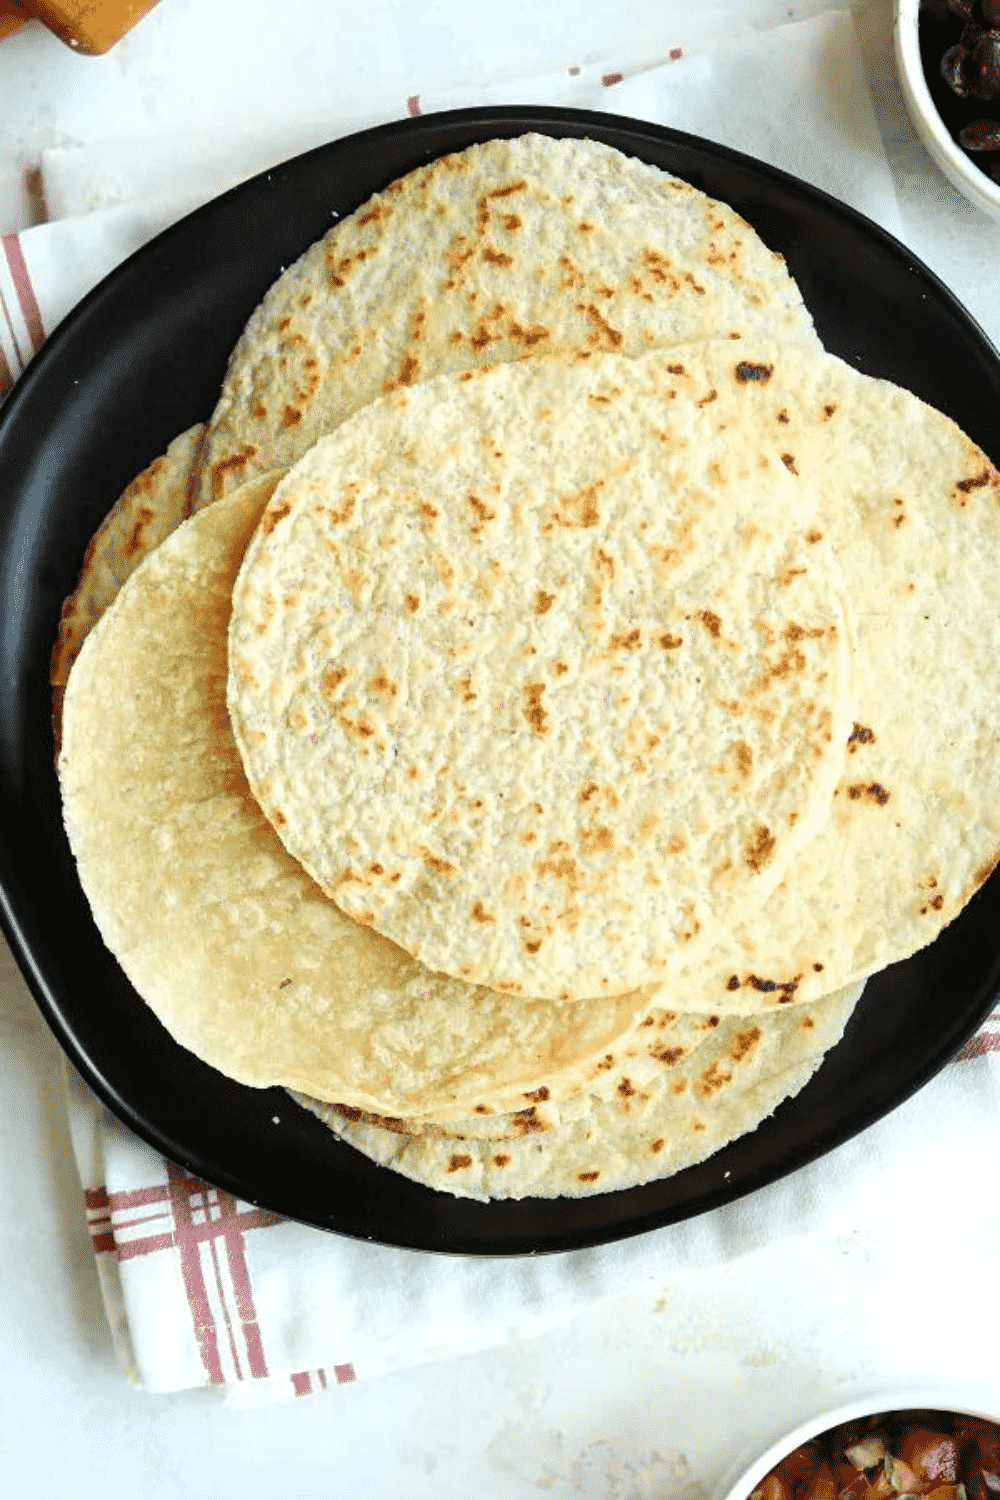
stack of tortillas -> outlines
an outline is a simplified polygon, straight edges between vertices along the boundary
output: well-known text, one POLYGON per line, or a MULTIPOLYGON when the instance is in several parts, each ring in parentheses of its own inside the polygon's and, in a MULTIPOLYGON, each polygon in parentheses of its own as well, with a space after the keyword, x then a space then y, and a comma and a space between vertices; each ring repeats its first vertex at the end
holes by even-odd
POLYGON ((951 421, 897 387, 862 376, 824 352, 785 265, 732 210, 658 170, 592 142, 531 136, 479 145, 389 185, 286 270, 246 325, 209 424, 185 434, 126 490, 91 544, 52 659, 65 821, 94 920, 131 981, 178 1041, 239 1082, 289 1087, 342 1137, 377 1161, 434 1186, 476 1197, 579 1195, 634 1185, 693 1164, 754 1127, 806 1082, 840 1034, 868 974, 930 942, 988 875, 1000 854, 996 595, 1000 566, 1000 475, 951 421))

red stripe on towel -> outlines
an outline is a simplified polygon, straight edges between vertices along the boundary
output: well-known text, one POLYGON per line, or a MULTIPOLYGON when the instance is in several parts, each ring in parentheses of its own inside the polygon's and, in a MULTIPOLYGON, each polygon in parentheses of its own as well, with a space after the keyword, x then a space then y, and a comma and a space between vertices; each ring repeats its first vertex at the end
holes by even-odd
POLYGON ((20 306, 32 345, 33 351, 37 352, 46 339, 40 312, 17 233, 9 233, 3 237, 3 245, 20 306))

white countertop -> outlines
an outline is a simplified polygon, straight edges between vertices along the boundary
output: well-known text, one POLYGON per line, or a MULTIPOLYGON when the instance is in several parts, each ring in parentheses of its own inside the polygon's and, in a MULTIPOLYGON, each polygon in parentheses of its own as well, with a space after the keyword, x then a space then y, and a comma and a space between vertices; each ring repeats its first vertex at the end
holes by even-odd
MULTIPOLYGON (((240 1500, 350 1497, 568 1496, 705 1500, 735 1456, 816 1409, 835 1406, 868 1386, 907 1384, 915 1369, 992 1386, 1000 1410, 995 1243, 963 1232, 963 1203, 898 1204, 889 1182, 864 1227, 847 1235, 797 1240, 635 1291, 591 1310, 546 1337, 342 1387, 322 1396, 262 1410, 229 1411, 213 1391, 152 1395, 128 1388, 113 1355, 69 1144, 59 1050, 4 949, 0 949, 0 1493, 240 1500), (821 1333, 832 1318, 852 1328, 851 1355, 831 1366, 821 1333), (925 1290, 921 1306, 897 1271, 904 1258, 925 1290)), ((326 92, 403 93, 480 77, 517 77, 579 62, 661 56, 686 34, 692 8, 683 2, 512 0, 501 6, 438 0, 417 9, 395 0, 343 7, 343 38, 335 51, 310 47, 310 0, 287 0, 276 10, 244 0, 165 0, 130 37, 103 60, 76 57, 36 24, 0 45, 0 231, 22 229, 42 216, 31 173, 46 146, 84 145, 131 132, 141 139, 208 119, 207 88, 236 108, 294 72, 309 113, 326 92)), ((937 174, 908 125, 890 63, 888 0, 858 9, 870 86, 910 241, 1000 340, 1000 299, 990 293, 1000 240, 937 174)), ((706 7, 722 29, 816 15, 833 5, 718 0, 706 7)))

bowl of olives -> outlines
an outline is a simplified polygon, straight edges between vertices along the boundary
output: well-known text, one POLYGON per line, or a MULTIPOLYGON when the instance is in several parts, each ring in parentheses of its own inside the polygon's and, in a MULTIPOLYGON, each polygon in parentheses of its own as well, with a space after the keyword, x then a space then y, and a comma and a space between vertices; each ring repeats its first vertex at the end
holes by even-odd
POLYGON ((895 49, 902 90, 913 124, 932 159, 957 188, 978 208, 1000 221, 1000 0, 896 0, 895 49))

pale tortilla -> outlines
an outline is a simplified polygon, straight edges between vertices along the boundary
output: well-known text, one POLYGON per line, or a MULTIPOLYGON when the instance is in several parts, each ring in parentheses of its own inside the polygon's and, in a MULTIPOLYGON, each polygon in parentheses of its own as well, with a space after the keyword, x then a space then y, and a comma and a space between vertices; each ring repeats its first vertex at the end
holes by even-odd
POLYGON ((736 389, 731 380, 732 353, 717 345, 706 350, 697 376, 684 377, 693 392, 708 379, 747 411, 763 443, 789 457, 822 510, 822 529, 840 563, 856 629, 854 706, 845 769, 824 827, 797 855, 761 910, 734 926, 698 966, 681 966, 670 992, 674 1005, 737 1013, 816 997, 908 956, 931 942, 989 876, 1000 856, 1000 474, 988 458, 950 419, 893 384, 864 376, 834 357, 756 341, 740 351, 769 376, 736 389))
POLYGON ((63 691, 71 668, 88 633, 142 559, 170 533, 190 511, 194 471, 206 427, 198 423, 173 440, 164 454, 156 458, 126 487, 88 544, 76 588, 64 603, 50 666, 50 680, 53 686, 53 723, 59 745, 63 691))
POLYGON ((257 1087, 280 1083, 381 1112, 447 1111, 514 1096, 541 1084, 571 1092, 582 1065, 616 1047, 647 1008, 649 995, 633 994, 570 1008, 541 1002, 513 1007, 497 994, 434 975, 389 943, 342 915, 284 849, 249 793, 225 714, 226 638, 232 582, 274 482, 264 480, 186 522, 134 573, 83 646, 67 685, 60 773, 65 821, 81 880, 103 938, 136 988, 179 1042, 232 1078, 257 1087))
POLYGON ((808 490, 711 383, 687 381, 671 354, 525 362, 435 380, 375 403, 320 441, 278 486, 236 582, 230 640, 230 717, 252 789, 286 846, 346 913, 388 936, 431 968, 518 995, 571 999, 645 985, 757 906, 828 812, 850 726, 849 635, 837 565, 811 520, 808 490))
POLYGON ((293 465, 316 439, 384 392, 445 372, 574 350, 615 351, 627 354, 703 338, 767 332, 819 347, 810 316, 781 256, 767 248, 738 213, 664 172, 597 142, 529 134, 512 140, 493 140, 442 158, 399 179, 336 225, 279 278, 250 319, 231 359, 209 430, 200 479, 200 503, 223 497, 252 475, 293 465))
POLYGON ((378 1120, 296 1095, 297 1101, 317 1115, 338 1137, 378 1163, 429 1187, 478 1200, 591 1196, 662 1179, 706 1159, 732 1141, 751 1132, 781 1104, 803 1088, 842 1033, 864 987, 862 982, 815 1002, 752 1018, 679 1016, 645 1056, 641 1072, 633 1061, 613 1069, 601 1091, 586 1089, 561 1106, 540 1101, 506 1117, 473 1118, 447 1125, 378 1120))

